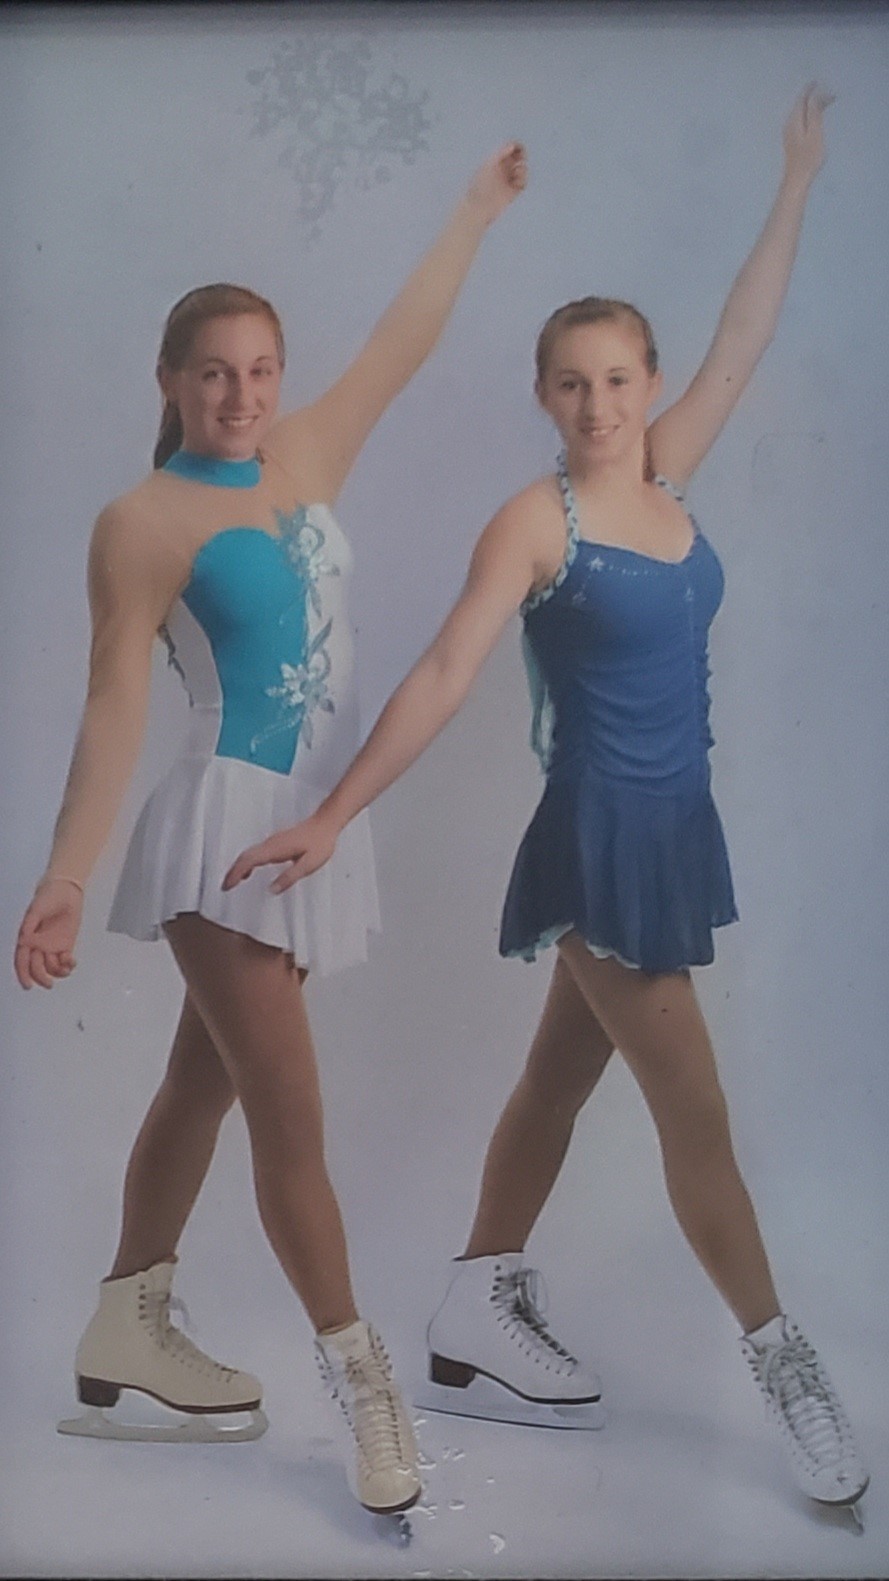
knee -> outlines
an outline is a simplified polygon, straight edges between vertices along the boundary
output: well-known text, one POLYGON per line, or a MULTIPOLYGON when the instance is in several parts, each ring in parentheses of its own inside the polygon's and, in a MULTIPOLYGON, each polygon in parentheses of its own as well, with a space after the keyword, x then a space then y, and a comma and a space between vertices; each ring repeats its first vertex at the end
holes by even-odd
POLYGON ((696 1162, 732 1157, 732 1144, 726 1100, 720 1087, 716 1085, 704 1091, 695 1091, 685 1094, 657 1123, 665 1157, 680 1154, 684 1158, 693 1158, 696 1162))
POLYGON ((571 1124, 590 1096, 601 1072, 601 1061, 597 1065, 577 1050, 571 1055, 563 1059, 549 1059, 545 1063, 531 1057, 526 1066, 520 1085, 526 1103, 543 1117, 549 1116, 571 1124))
POLYGON ((240 1097, 255 1159, 280 1161, 285 1158, 291 1166, 323 1152, 323 1122, 320 1098, 313 1084, 303 1084, 281 1078, 278 1072, 252 1068, 240 1081, 240 1097))
POLYGON ((178 1111, 221 1121, 235 1102, 236 1094, 233 1084, 220 1062, 216 1068, 208 1065, 199 1069, 172 1065, 166 1072, 160 1093, 161 1098, 178 1111))

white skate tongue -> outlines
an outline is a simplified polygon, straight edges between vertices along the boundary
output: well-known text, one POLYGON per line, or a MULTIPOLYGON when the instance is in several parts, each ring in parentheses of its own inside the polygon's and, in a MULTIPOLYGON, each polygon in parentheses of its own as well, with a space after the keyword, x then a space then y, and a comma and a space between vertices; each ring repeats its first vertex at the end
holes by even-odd
POLYGON ((745 1337, 758 1350, 762 1350, 787 1343, 790 1337, 787 1331, 785 1318, 784 1314, 779 1314, 758 1328, 747 1333, 745 1337))
POLYGON ((344 1362, 356 1362, 365 1359, 371 1352, 371 1347, 367 1324, 359 1319, 344 1329, 331 1333, 320 1333, 317 1337, 325 1350, 333 1349, 344 1362))

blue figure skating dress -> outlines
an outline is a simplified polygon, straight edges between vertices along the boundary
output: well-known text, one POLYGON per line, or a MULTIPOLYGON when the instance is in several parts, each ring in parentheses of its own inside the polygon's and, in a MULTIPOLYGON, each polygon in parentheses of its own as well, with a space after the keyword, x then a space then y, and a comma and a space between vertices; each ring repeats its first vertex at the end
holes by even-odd
MULTIPOLYGON (((344 829, 330 863, 278 896, 268 892, 278 868, 263 866, 228 893, 220 888, 225 873, 242 850, 311 815, 340 777, 359 746, 360 723, 346 594, 352 559, 350 547, 327 505, 314 504, 276 513, 277 533, 250 524, 221 529, 202 545, 192 562, 190 577, 168 614, 161 634, 190 699, 190 727, 180 753, 144 807, 134 829, 111 910, 108 928, 141 939, 159 939, 163 923, 181 913, 196 912, 223 926, 291 952, 296 963, 325 974, 366 957, 367 932, 380 926, 370 826, 363 812, 344 829)), ((237 488, 259 479, 257 462, 218 463, 214 480, 237 488)), ((199 459, 178 451, 166 468, 189 478, 199 459)))
MULTIPOLYGON (((682 561, 669 561, 581 538, 563 455, 558 467, 567 523, 567 552, 554 582, 523 605, 524 649, 534 704, 532 742, 546 770, 546 789, 518 851, 504 906, 500 953, 530 960, 565 933, 575 929, 593 952, 651 972, 675 971, 713 961, 713 929, 737 918, 722 826, 711 795, 709 758, 708 631, 723 596, 723 573, 716 554, 690 517, 694 540, 682 561)), ((655 481, 680 500, 679 492, 660 476, 655 481)))

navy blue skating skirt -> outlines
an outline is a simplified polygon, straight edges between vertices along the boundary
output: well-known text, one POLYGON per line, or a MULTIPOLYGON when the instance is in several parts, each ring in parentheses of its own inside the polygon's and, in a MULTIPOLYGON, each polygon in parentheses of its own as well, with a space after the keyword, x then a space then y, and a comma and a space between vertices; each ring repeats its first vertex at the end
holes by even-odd
POLYGON ((500 954, 531 960, 565 933, 574 929, 596 953, 617 955, 624 962, 650 972, 669 972, 713 962, 713 929, 737 919, 730 868, 721 822, 706 780, 694 775, 692 787, 664 795, 640 784, 606 778, 584 763, 551 777, 517 853, 501 919, 500 954))

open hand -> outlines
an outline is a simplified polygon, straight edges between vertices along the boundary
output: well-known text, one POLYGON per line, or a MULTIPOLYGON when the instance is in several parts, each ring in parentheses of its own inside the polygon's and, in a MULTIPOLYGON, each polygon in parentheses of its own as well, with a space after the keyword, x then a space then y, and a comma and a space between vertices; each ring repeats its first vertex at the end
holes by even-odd
POLYGON ((297 825, 278 832, 241 853, 226 874, 222 884, 222 890, 231 890, 260 866, 287 863, 285 870, 276 877, 270 887, 271 893, 280 894, 325 864, 334 852, 339 831, 321 816, 317 814, 297 825))
POLYGON ((495 220, 526 186, 528 175, 526 150, 520 142, 510 142, 489 158, 474 175, 469 188, 469 197, 481 206, 489 220, 495 220))
POLYGON ((19 982, 26 990, 35 985, 52 988, 54 979, 65 979, 77 965, 73 953, 81 919, 83 900, 81 892, 66 879, 45 880, 38 888, 21 924, 15 948, 14 967, 19 982))
POLYGON ((783 140, 787 174, 811 182, 824 162, 823 113, 836 97, 814 83, 810 83, 797 100, 784 129, 783 140))

